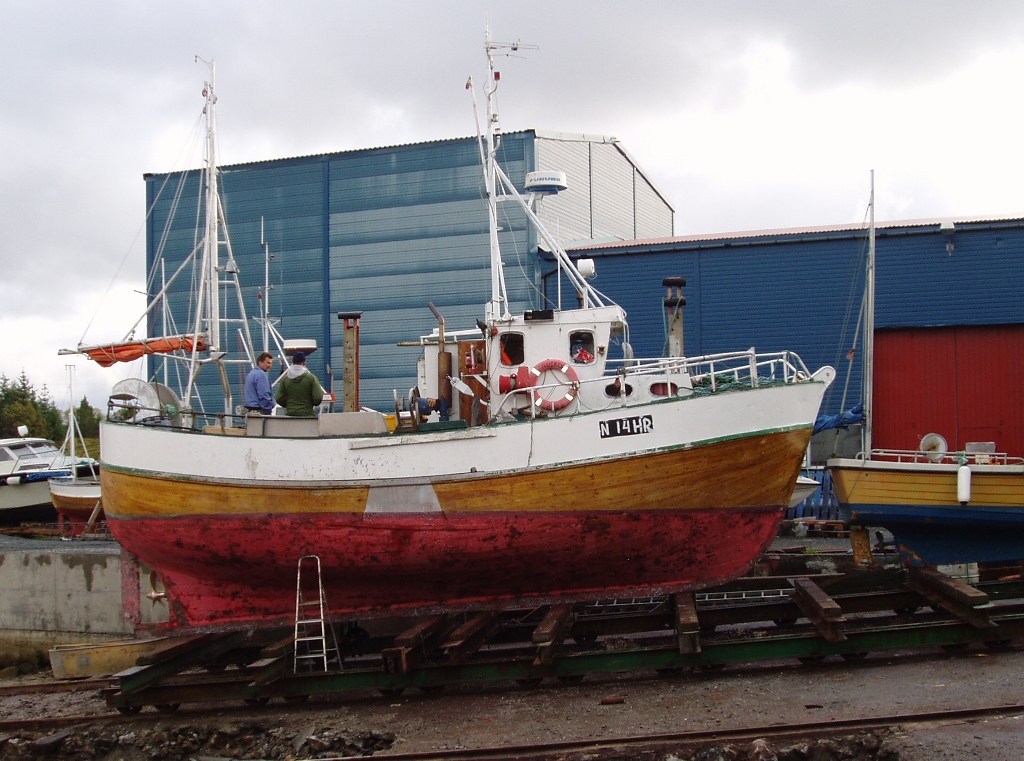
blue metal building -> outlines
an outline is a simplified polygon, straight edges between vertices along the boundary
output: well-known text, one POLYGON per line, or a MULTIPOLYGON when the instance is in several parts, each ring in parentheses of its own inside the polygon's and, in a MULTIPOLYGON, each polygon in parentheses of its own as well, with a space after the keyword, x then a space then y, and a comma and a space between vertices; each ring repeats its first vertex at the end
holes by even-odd
MULTIPOLYGON (((685 353, 694 356, 756 347, 761 350, 793 349, 811 369, 830 363, 840 372, 826 400, 824 413, 839 412, 848 370, 850 376, 846 407, 861 400, 861 355, 857 350, 850 361, 863 293, 868 231, 859 225, 679 237, 581 246, 569 251, 573 257, 592 257, 597 263, 596 285, 628 311, 636 356, 661 355, 664 330, 662 277, 686 277, 685 353)), ((876 231, 876 330, 962 325, 1024 325, 1024 299, 1019 288, 1024 267, 1024 219, 983 220, 958 219, 882 223, 876 231)), ((545 279, 550 293, 554 292, 553 278, 545 279)))
MULTIPOLYGON (((391 405, 392 389, 407 389, 415 383, 418 349, 397 346, 429 332, 437 323, 426 305, 431 301, 444 313, 449 329, 473 327, 490 295, 489 251, 485 197, 477 140, 465 138, 221 167, 221 190, 232 248, 239 267, 245 306, 250 317, 258 314, 265 264, 261 228, 274 258, 270 266, 270 310, 285 338, 315 339, 321 349, 310 357, 309 366, 328 388, 333 378, 340 391, 342 332, 335 313, 361 311, 361 403, 386 410, 391 405)), ((530 170, 566 171, 570 190, 540 201, 539 214, 563 243, 662 237, 673 233, 673 209, 616 139, 529 130, 503 135, 499 155, 504 170, 520 188, 530 170)), ((201 224, 201 172, 147 175, 147 265, 150 273, 174 273, 195 247, 197 223, 201 224)), ((536 239, 520 210, 503 204, 501 241, 510 300, 517 309, 542 306, 543 266, 536 239)), ((148 329, 150 336, 187 330, 193 311, 190 279, 184 275, 169 291, 170 323, 165 327, 162 314, 153 312, 148 329)), ((199 385, 200 399, 206 411, 221 411, 220 379, 211 371, 199 385)), ((150 363, 150 374, 162 379, 162 360, 150 363)), ((151 297, 160 291, 160 275, 155 275, 149 289, 151 297)), ((239 356, 241 342, 232 340, 229 350, 239 356)), ((181 387, 172 369, 168 375, 171 387, 181 387)), ((257 337, 255 351, 264 349, 257 337)))

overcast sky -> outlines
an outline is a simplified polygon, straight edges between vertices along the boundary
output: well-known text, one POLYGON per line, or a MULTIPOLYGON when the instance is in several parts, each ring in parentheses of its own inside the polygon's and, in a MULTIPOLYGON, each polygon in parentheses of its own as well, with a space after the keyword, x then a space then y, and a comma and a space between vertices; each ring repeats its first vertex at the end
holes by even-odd
MULTIPOLYGON (((879 219, 1022 214, 1023 206, 1024 3, 1019 2, 637 2, 326 2, 59 2, 0 3, 0 370, 11 378, 23 371, 65 405, 66 371, 56 349, 86 341, 119 339, 141 311, 145 263, 143 173, 181 169, 181 152, 199 115, 206 69, 193 56, 217 59, 220 163, 234 163, 470 135, 475 131, 464 84, 468 75, 484 78, 483 29, 488 18, 496 41, 520 40, 540 47, 503 63, 499 100, 504 130, 532 128, 616 135, 675 207, 677 234, 860 222, 867 202, 870 170, 875 168, 879 219)), ((124 369, 103 370, 77 358, 77 391, 99 407, 124 369)))

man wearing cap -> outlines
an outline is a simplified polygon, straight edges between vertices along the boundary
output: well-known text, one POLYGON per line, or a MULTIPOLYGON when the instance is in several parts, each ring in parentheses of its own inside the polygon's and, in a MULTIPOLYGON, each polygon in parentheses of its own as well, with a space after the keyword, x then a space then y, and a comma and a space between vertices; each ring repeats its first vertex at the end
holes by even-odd
POLYGON ((293 356, 292 363, 279 383, 276 393, 276 401, 286 408, 286 415, 296 417, 314 417, 314 408, 320 404, 325 394, 318 380, 305 366, 305 354, 301 351, 296 351, 293 356))
POLYGON ((268 376, 269 371, 273 365, 273 356, 267 352, 263 352, 257 357, 256 365, 247 376, 244 386, 244 402, 248 412, 272 415, 275 407, 275 402, 268 376))

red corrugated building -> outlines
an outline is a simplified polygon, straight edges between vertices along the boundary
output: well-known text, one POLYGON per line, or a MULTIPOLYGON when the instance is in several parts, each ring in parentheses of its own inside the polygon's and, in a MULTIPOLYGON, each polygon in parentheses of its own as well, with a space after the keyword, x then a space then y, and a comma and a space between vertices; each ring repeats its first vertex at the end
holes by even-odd
POLYGON ((1024 325, 964 325, 948 327, 876 330, 875 403, 874 447, 890 449, 917 449, 923 436, 934 431, 946 438, 950 450, 963 450, 967 442, 995 441, 996 451, 1024 457, 1024 325))

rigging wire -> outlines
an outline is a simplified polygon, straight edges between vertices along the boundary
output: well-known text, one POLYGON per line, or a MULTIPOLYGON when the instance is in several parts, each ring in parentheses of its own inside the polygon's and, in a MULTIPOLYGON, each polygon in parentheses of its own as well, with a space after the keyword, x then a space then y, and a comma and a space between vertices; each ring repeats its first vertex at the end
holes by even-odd
MULTIPOLYGON (((857 302, 856 298, 859 290, 863 291, 862 278, 864 272, 868 243, 867 236, 861 242, 857 256, 851 261, 848 275, 850 286, 841 327, 836 345, 836 350, 834 366, 839 366, 842 359, 851 321, 853 307, 857 302)), ((825 411, 830 409, 831 399, 836 387, 834 382, 827 391, 822 407, 825 411)), ((848 386, 854 359, 848 359, 846 386, 848 386)), ((853 346, 846 351, 846 356, 850 358, 851 352, 856 356, 856 335, 853 346)), ((862 224, 867 225, 868 210, 866 209, 862 224)), ((858 326, 856 333, 859 333, 860 315, 857 322, 858 326)), ((863 299, 861 299, 861 312, 863 309, 863 299)), ((845 400, 845 391, 842 399, 845 400)))
MULTIPOLYGON (((139 237, 145 228, 172 174, 168 173, 147 211, 143 221, 136 232, 115 273, 103 294, 79 341, 79 345, 83 344, 84 340, 118 277, 134 247, 139 237)), ((176 166, 181 157, 184 150, 184 145, 183 147, 172 166, 176 166)), ((195 133, 198 124, 202 117, 201 114, 191 133, 195 133)))

